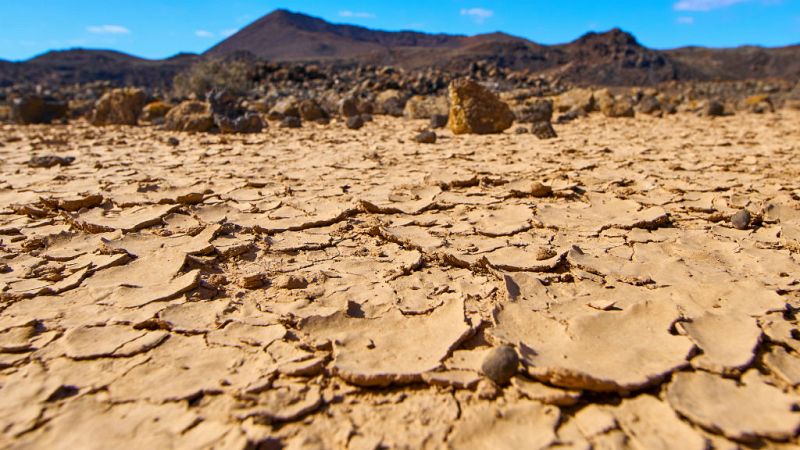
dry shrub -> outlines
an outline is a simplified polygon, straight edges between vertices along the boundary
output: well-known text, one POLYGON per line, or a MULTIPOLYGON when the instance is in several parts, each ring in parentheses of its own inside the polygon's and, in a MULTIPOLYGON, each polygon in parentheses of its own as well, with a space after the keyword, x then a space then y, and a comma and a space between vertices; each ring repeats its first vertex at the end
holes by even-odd
POLYGON ((239 95, 244 94, 254 86, 254 75, 255 69, 253 63, 245 60, 210 59, 206 59, 191 66, 188 70, 177 75, 174 80, 173 87, 175 95, 180 98, 187 98, 193 95, 200 99, 205 98, 206 94, 212 90, 226 89, 232 93, 239 95))

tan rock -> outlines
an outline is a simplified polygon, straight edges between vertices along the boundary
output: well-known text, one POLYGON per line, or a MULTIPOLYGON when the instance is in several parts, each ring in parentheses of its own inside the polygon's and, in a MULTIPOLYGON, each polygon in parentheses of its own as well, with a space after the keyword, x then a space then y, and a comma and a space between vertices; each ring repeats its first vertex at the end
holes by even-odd
POLYGON ((165 128, 174 131, 199 132, 205 132, 210 130, 214 126, 213 118, 209 104, 203 102, 193 101, 185 101, 170 110, 165 117, 165 128))
POLYGON ((146 102, 146 93, 140 89, 132 88, 124 88, 122 89, 114 89, 104 94, 97 102, 91 118, 91 123, 98 126, 107 125, 136 125, 143 108, 146 102))
POLYGON ((476 82, 466 79, 453 80, 449 86, 450 110, 449 126, 454 134, 464 134, 468 133, 485 134, 500 133, 513 125, 514 117, 508 105, 499 100, 497 96, 476 82))
POLYGON ((447 98, 442 96, 423 96, 417 95, 409 98, 405 105, 404 112, 404 116, 410 119, 427 119, 434 115, 446 115, 450 112, 447 98))

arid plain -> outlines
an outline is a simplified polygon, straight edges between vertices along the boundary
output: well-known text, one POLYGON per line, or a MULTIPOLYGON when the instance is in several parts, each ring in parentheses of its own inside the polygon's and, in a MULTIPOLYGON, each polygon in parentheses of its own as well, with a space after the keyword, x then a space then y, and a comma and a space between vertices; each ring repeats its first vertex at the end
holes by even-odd
POLYGON ((555 127, 559 137, 541 141, 532 134, 458 135, 441 130, 435 145, 413 140, 426 121, 379 116, 356 131, 337 122, 293 129, 270 126, 261 133, 245 135, 186 134, 149 127, 94 127, 80 120, 69 125, 0 126, 0 445, 5 448, 155 448, 640 448, 797 448, 800 423, 800 344, 797 327, 800 281, 800 160, 800 112, 787 110, 706 118, 684 112, 663 117, 609 118, 596 114, 555 127), (487 352, 511 344, 520 358, 509 382, 487 374, 487 352), (58 161, 31 157, 46 155, 75 158, 58 161))

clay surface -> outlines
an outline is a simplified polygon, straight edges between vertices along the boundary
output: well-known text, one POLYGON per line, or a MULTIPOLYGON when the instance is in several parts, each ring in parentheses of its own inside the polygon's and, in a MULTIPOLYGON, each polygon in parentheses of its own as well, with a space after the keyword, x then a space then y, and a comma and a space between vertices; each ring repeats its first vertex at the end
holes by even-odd
POLYGON ((299 128, 270 127, 250 135, 188 133, 202 129, 203 110, 167 118, 171 132, 151 126, 0 126, 0 448, 222 448, 455 448, 789 449, 800 445, 800 336, 796 314, 800 306, 800 145, 800 111, 701 118, 689 113, 614 119, 598 114, 554 126, 558 136, 544 141, 529 133, 461 134, 438 128, 436 143, 421 144, 413 139, 442 104, 410 113, 415 119, 377 115, 356 131, 334 117, 328 126, 308 120, 299 128), (28 164, 47 155, 69 158, 70 164, 28 164), (751 216, 744 227, 730 218, 743 209, 751 216), (497 348, 513 350, 514 360, 491 356, 497 348))

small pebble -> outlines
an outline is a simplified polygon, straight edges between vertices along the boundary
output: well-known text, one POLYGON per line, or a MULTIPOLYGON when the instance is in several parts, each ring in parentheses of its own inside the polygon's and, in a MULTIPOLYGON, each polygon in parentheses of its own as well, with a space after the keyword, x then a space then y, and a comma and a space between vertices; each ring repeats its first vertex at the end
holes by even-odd
POLYGON ((484 374, 490 379, 499 385, 506 385, 512 377, 516 374, 519 364, 519 358, 514 348, 508 345, 501 345, 490 350, 484 359, 481 368, 484 374))
POLYGON ((419 143, 429 144, 433 144, 437 141, 437 136, 434 131, 428 130, 424 130, 415 136, 414 140, 419 143))
POLYGON ((747 210, 743 209, 734 214, 731 218, 731 223, 735 228, 740 230, 744 230, 748 229, 751 221, 751 215, 747 210))
POLYGON ((547 197, 553 194, 552 188, 549 186, 537 181, 531 184, 531 196, 538 198, 547 197))
POLYGON ((167 144, 173 147, 177 147, 180 143, 179 139, 178 139, 174 137, 170 137, 167 141, 167 144))

